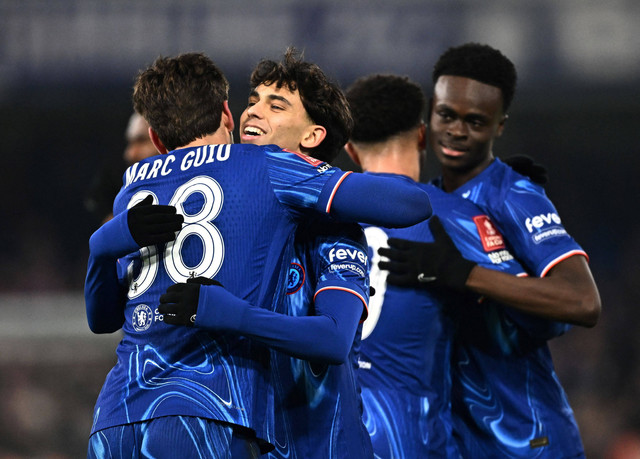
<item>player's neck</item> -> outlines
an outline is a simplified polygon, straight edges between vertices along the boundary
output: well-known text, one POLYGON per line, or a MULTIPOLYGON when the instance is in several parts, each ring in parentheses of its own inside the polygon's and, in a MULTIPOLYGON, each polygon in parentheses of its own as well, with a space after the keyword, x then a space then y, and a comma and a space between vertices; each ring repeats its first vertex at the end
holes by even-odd
POLYGON ((450 168, 444 167, 442 168, 443 188, 445 192, 452 192, 474 178, 486 169, 490 165, 494 158, 490 157, 486 161, 479 164, 475 167, 471 169, 466 169, 450 168))
POLYGON ((389 173, 404 175, 416 181, 419 181, 420 169, 421 153, 416 146, 415 142, 411 143, 399 139, 395 139, 379 144, 371 145, 367 154, 359 156, 363 170, 368 172, 389 173))
POLYGON ((199 146, 208 145, 226 144, 233 143, 232 138, 230 134, 227 130, 223 129, 219 129, 215 133, 198 138, 188 144, 179 148, 194 148, 199 146))

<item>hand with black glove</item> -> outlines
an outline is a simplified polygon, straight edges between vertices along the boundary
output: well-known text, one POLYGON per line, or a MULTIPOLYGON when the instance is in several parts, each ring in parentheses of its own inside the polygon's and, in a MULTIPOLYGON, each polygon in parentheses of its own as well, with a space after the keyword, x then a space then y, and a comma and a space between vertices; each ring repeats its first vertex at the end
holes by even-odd
POLYGON ((140 247, 144 247, 158 244, 162 244, 174 240, 176 236, 176 232, 181 230, 184 219, 183 215, 177 213, 175 206, 161 205, 152 205, 153 199, 151 195, 149 195, 128 210, 127 219, 127 225, 133 239, 140 247))
POLYGON ((548 172, 545 166, 535 162, 531 157, 524 155, 515 155, 502 159, 503 162, 511 167, 514 171, 531 179, 535 184, 544 185, 548 182, 548 172))
POLYGON ((431 285, 444 286, 462 291, 471 271, 476 264, 464 258, 456 247, 437 216, 433 216, 429 223, 435 242, 425 243, 394 238, 388 240, 389 248, 382 247, 377 250, 380 255, 389 258, 389 261, 383 261, 379 262, 380 269, 388 270, 387 283, 400 286, 408 287, 427 286, 431 285))
POLYGON ((206 285, 213 285, 222 286, 222 284, 216 280, 203 277, 189 278, 186 283, 181 283, 170 286, 164 294, 160 298, 159 312, 163 315, 163 319, 166 324, 177 325, 193 326, 195 322, 197 313, 201 286, 206 285))

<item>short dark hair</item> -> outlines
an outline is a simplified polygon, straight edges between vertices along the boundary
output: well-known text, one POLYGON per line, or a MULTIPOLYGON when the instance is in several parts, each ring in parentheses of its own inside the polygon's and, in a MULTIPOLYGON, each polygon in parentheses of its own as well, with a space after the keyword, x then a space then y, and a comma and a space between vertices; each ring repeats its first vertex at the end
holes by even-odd
POLYGON ((517 77, 515 66, 504 54, 488 45, 476 43, 468 43, 455 47, 451 47, 440 56, 433 69, 432 80, 434 85, 441 75, 459 76, 472 79, 488 85, 497 87, 501 90, 503 99, 503 111, 506 113, 513 99, 515 92, 517 77))
POLYGON ((426 103, 425 96, 420 86, 405 76, 375 74, 357 79, 346 91, 346 96, 350 106, 354 120, 354 125, 351 140, 357 142, 376 142, 385 140, 391 136, 405 132, 419 125, 423 118, 424 107, 426 103))
POLYGON ((209 57, 202 53, 187 53, 172 57, 158 57, 149 68, 139 72, 134 85, 133 102, 135 110, 145 118, 169 151, 185 145, 196 139, 216 132, 220 126, 224 101, 228 100, 229 83, 222 72, 209 57))
POLYGON ((323 126, 326 130, 326 138, 310 152, 312 156, 324 161, 329 162, 335 158, 349 138, 353 125, 353 120, 345 96, 337 83, 333 81, 315 64, 301 60, 304 56, 293 47, 289 47, 285 52, 283 59, 279 62, 267 59, 261 60, 251 74, 250 83, 252 90, 262 84, 267 85, 276 84, 277 89, 285 86, 292 91, 298 90, 304 108, 313 123, 323 126))

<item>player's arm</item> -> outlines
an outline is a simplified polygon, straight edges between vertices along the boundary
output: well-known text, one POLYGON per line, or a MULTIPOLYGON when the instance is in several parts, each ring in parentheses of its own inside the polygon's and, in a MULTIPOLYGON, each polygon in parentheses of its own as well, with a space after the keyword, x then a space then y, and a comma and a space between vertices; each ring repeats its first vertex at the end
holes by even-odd
POLYGON ((315 301, 316 316, 291 316, 260 308, 236 297, 215 281, 203 278, 189 279, 187 283, 172 285, 160 298, 159 312, 163 314, 165 324, 194 326, 214 332, 225 332, 243 335, 294 357, 330 364, 341 364, 347 361, 348 356, 363 309, 363 298, 356 294, 342 289, 323 289, 316 294, 315 301))
POLYGON ((175 232, 180 230, 184 217, 176 213, 175 207, 151 205, 151 195, 142 201, 127 211, 121 213, 100 227, 91 237, 89 243, 90 252, 84 290, 87 317, 90 329, 95 333, 110 333, 120 329, 124 321, 123 311, 127 299, 117 277, 117 259, 142 247, 167 242, 175 238, 175 232))
POLYGON ((432 213, 431 204, 427 193, 408 178, 381 176, 357 173, 348 173, 336 189, 329 203, 329 213, 339 220, 366 223, 378 226, 389 227, 407 227, 418 223, 430 217, 432 213))
POLYGON ((435 240, 431 244, 405 240, 389 239, 389 248, 379 248, 380 254, 390 259, 379 266, 390 271, 387 282, 403 286, 422 286, 427 288, 433 285, 439 285, 458 290, 469 289, 526 313, 552 320, 565 322, 588 327, 594 326, 598 319, 601 307, 599 294, 585 258, 579 255, 571 256, 559 262, 543 277, 520 277, 479 266, 475 263, 464 258, 447 233, 437 217, 433 217, 429 224, 435 240))
POLYGON ((500 222, 501 230, 513 248, 513 252, 519 262, 528 267, 535 275, 528 278, 508 279, 505 285, 499 284, 503 279, 490 272, 483 272, 487 269, 474 268, 473 284, 466 285, 479 293, 488 289, 492 290, 492 297, 504 302, 525 312, 586 327, 592 327, 597 323, 601 310, 601 300, 595 281, 589 268, 587 255, 564 230, 562 226, 556 228, 563 236, 551 237, 537 244, 531 244, 532 232, 521 224, 532 215, 540 214, 557 215, 557 210, 542 192, 532 192, 526 187, 517 189, 512 187, 504 197, 504 205, 497 209, 496 221, 500 222), (494 287, 488 286, 488 282, 498 284, 494 287))
POLYGON ((117 280, 116 260, 95 257, 90 254, 84 288, 86 311, 89 327, 93 333, 111 333, 120 329, 125 321, 123 313, 126 300, 126 293, 117 280))
POLYGON ((418 223, 428 218, 432 213, 431 203, 428 195, 412 180, 407 177, 378 176, 353 172, 346 172, 303 154, 282 150, 275 146, 268 146, 266 152, 267 170, 275 194, 284 205, 295 213, 311 208, 318 213, 330 215, 341 222, 366 223, 387 227, 407 227, 418 223))
POLYGON ((574 255, 556 264, 545 277, 518 277, 479 266, 475 266, 471 271, 465 284, 467 288, 527 313, 551 319, 588 327, 596 326, 601 310, 601 302, 599 293, 585 257, 580 255, 574 255))

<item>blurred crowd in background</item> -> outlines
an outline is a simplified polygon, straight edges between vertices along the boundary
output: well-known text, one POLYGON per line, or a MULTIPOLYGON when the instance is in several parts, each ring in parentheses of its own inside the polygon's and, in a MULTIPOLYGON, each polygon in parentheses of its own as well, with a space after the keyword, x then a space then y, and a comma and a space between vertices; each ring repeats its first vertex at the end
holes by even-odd
MULTIPOLYGON (((11 316, 0 327, 0 459, 19 457, 63 458, 84 456, 95 398, 115 356, 116 337, 93 337, 86 328, 82 290, 88 252, 88 238, 101 222, 84 204, 98 171, 122 162, 127 124, 132 111, 131 87, 135 73, 158 56, 188 51, 206 51, 226 73, 231 83, 230 106, 237 118, 246 104, 249 70, 262 57, 278 58, 288 45, 295 45, 346 87, 359 76, 375 72, 407 75, 431 93, 430 68, 444 49, 468 41, 485 42, 503 51, 518 66, 519 84, 504 134, 495 147, 496 157, 526 153, 548 168, 550 180, 546 188, 570 234, 586 249, 604 306, 600 323, 594 329, 574 329, 551 344, 557 372, 577 416, 588 457, 628 458, 640 456, 614 455, 619 444, 640 445, 640 356, 638 266, 640 255, 640 222, 637 218, 640 162, 640 4, 632 1, 586 2, 581 0, 543 1, 401 1, 389 3, 315 1, 311 2, 278 1, 256 7, 255 2, 155 1, 124 2, 72 1, 49 2, 0 0, 0 144, 2 148, 0 224, 0 312, 11 316)), ((429 157, 424 180, 439 174, 435 160, 429 157)), ((355 167, 343 153, 335 164, 348 170, 355 167)))

